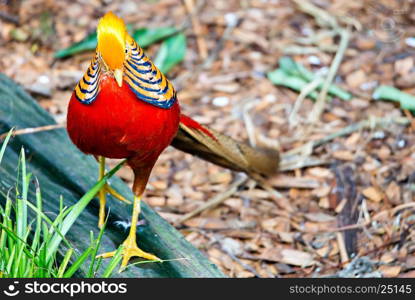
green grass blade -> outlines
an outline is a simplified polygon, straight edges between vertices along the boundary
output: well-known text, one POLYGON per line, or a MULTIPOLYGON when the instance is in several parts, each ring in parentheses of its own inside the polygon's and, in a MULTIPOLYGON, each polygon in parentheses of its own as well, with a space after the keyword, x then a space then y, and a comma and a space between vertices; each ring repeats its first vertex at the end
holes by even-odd
POLYGON ((12 135, 14 129, 11 129, 7 135, 4 141, 0 150, 0 164, 2 160, 7 146, 10 139, 12 135))
MULTIPOLYGON (((11 222, 10 214, 11 212, 12 202, 10 198, 10 191, 9 191, 6 196, 6 204, 4 210, 2 211, 3 221, 2 225, 7 228, 9 223, 11 222)), ((1 230, 0 239, 0 249, 4 251, 6 251, 6 244, 8 237, 7 233, 5 230, 1 230)))
POLYGON ((74 44, 71 46, 67 48, 57 51, 54 55, 55 58, 62 58, 70 56, 77 53, 90 50, 94 50, 96 48, 97 44, 97 36, 95 32, 94 32, 90 34, 86 37, 86 38, 79 42, 74 44))
POLYGON ((96 240, 95 242, 94 240, 94 251, 92 252, 91 259, 90 267, 88 273, 88 277, 91 278, 93 277, 94 273, 94 268, 97 254, 101 244, 101 242, 104 232, 107 222, 109 214, 109 212, 108 211, 107 217, 104 223, 104 224, 100 230, 99 234, 96 240))
MULTIPOLYGON (((132 33, 132 36, 138 43, 143 49, 178 32, 178 28, 170 27, 151 28, 140 28, 136 30, 132 33)), ((86 51, 95 50, 97 46, 97 35, 95 31, 87 36, 79 42, 75 43, 68 47, 55 52, 54 57, 57 58, 63 58, 71 56, 78 53, 86 51)), ((127 24, 127 29, 130 33, 132 30, 132 26, 127 24)))
MULTIPOLYGON (((273 84, 277 85, 281 85, 289 88, 294 90, 300 93, 302 89, 308 85, 308 83, 303 79, 299 77, 291 76, 281 69, 276 69, 276 70, 267 73, 268 78, 273 84)), ((309 92, 308 97, 314 100, 316 100, 318 94, 314 91, 310 93, 309 92)))
POLYGON ((71 247, 69 242, 65 239, 64 234, 61 233, 58 227, 59 226, 59 222, 64 218, 60 217, 68 212, 64 211, 61 211, 60 213, 55 220, 55 221, 50 220, 44 213, 31 203, 27 202, 28 207, 32 209, 32 210, 36 212, 37 216, 39 216, 51 226, 49 230, 43 230, 44 237, 43 237, 45 241, 49 240, 50 236, 49 232, 52 232, 58 234, 69 248, 71 247), (47 233, 44 232, 47 231, 47 233))
MULTIPOLYGON (((99 181, 74 205, 70 212, 65 218, 62 223, 61 232, 64 237, 68 231, 73 224, 85 208, 89 203, 95 196, 99 190, 103 187, 107 180, 115 174, 121 167, 125 163, 125 159, 110 171, 99 181)), ((48 245, 48 252, 46 257, 48 261, 49 261, 53 254, 56 252, 59 245, 62 240, 62 236, 55 234, 48 245)))
POLYGON ((179 31, 177 29, 173 27, 161 27, 159 28, 140 28, 134 31, 132 36, 137 42, 140 47, 145 48, 157 42, 175 34, 179 31))
POLYGON ((70 259, 74 251, 73 247, 72 249, 71 247, 66 253, 59 268, 58 273, 56 277, 60 278, 64 277, 64 273, 66 269, 70 259))
MULTIPOLYGON (((288 75, 293 77, 297 77, 302 79, 308 83, 316 79, 318 75, 310 71, 301 64, 296 62, 290 57, 285 56, 280 58, 279 63, 280 69, 288 75)), ((343 100, 347 101, 352 98, 352 94, 351 94, 337 86, 333 84, 328 89, 329 94, 336 96, 343 100)), ((321 90, 323 86, 323 82, 316 87, 321 90)))
POLYGON ((85 250, 72 265, 68 269, 64 274, 62 277, 64 278, 68 278, 72 277, 75 272, 81 267, 91 254, 94 250, 94 248, 90 246, 90 247, 85 250))
MULTIPOLYGON (((32 243, 32 250, 37 249, 38 245, 40 245, 40 239, 42 227, 42 218, 41 214, 37 213, 36 216, 36 223, 35 232, 32 243)), ((41 192, 38 180, 35 178, 35 186, 36 203, 36 207, 39 212, 42 212, 42 199, 41 192)))
POLYGON ((20 197, 18 197, 17 202, 16 214, 17 224, 17 234, 22 240, 26 236, 27 224, 27 200, 28 184, 29 184, 26 172, 26 163, 24 147, 23 149, 22 147, 20 157, 20 166, 22 182, 22 193, 20 197))
POLYGON ((166 73, 172 69, 176 65, 184 60, 186 49, 186 37, 183 33, 179 33, 175 35, 168 38, 164 40, 156 57, 154 61, 155 65, 164 73, 166 73))
POLYGON ((112 274, 114 271, 114 270, 120 262, 122 258, 122 251, 124 247, 122 244, 116 251, 114 255, 104 271, 102 275, 102 278, 109 278, 112 274))
POLYGON ((7 232, 8 235, 14 242, 23 244, 26 246, 23 251, 25 252, 25 254, 31 258, 35 258, 34 257, 32 253, 26 248, 30 248, 30 245, 27 244, 25 240, 21 238, 10 229, 0 223, 0 228, 6 232, 7 232))
POLYGON ((157 261, 151 260, 146 260, 140 261, 133 263, 127 265, 126 269, 136 265, 138 265, 150 263, 159 263, 170 262, 175 261, 188 260, 188 258, 173 258, 175 259, 170 259, 157 261))

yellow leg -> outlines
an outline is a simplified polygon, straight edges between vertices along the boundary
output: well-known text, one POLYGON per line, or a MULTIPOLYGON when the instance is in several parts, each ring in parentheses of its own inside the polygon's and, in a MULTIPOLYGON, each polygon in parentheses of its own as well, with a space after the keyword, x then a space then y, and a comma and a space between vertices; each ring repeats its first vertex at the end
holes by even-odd
MULTIPOLYGON (((99 219, 98 226, 100 229, 104 225, 105 217, 106 194, 106 192, 105 188, 100 188, 102 189, 98 192, 100 205, 99 212, 99 219)), ((101 156, 98 158, 99 162, 99 180, 100 180, 104 177, 105 173, 105 158, 101 156)))
MULTIPOLYGON (((119 200, 126 203, 131 204, 131 202, 130 201, 126 199, 110 186, 106 183, 102 189, 98 192, 98 196, 100 204, 99 213, 99 219, 98 226, 100 229, 104 225, 105 219, 105 215, 106 195, 107 193, 119 200)), ((101 156, 98 157, 99 165, 99 180, 101 180, 105 175, 105 158, 101 156)))
MULTIPOLYGON (((127 238, 123 243, 124 248, 122 253, 123 257, 120 271, 122 271, 127 265, 131 257, 138 257, 143 258, 149 260, 160 261, 160 259, 154 255, 143 251, 137 246, 136 235, 136 230, 138 218, 141 208, 141 197, 135 196, 134 200, 132 217, 130 230, 129 234, 127 238)), ((105 253, 98 256, 99 257, 108 258, 114 256, 115 251, 105 253)))

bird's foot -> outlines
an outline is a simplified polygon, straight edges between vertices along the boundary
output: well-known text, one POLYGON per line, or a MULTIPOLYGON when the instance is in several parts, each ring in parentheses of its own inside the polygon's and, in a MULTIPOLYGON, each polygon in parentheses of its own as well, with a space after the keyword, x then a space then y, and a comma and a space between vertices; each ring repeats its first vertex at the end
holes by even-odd
MULTIPOLYGON (((127 240, 123 243, 122 256, 122 261, 120 271, 121 273, 127 267, 129 260, 133 257, 137 257, 142 258, 153 261, 161 261, 161 259, 154 255, 146 252, 142 250, 137 246, 136 242, 127 238, 127 240)), ((116 251, 111 251, 113 252, 109 252, 98 255, 97 257, 108 258, 112 257, 115 255, 116 251)))
MULTIPOLYGON (((101 201, 101 203, 105 203, 105 195, 108 194, 112 195, 115 198, 119 200, 128 204, 131 204, 131 201, 128 200, 120 194, 113 188, 107 183, 105 183, 105 184, 100 190, 97 194, 98 194, 101 201)), ((105 157, 99 156, 98 155, 97 159, 99 163, 99 175, 98 179, 101 180, 105 175, 105 157)))
POLYGON ((109 194, 121 201, 130 204, 132 202, 126 199, 108 184, 106 183, 97 194, 99 199, 100 205, 99 212, 99 216, 98 227, 101 228, 103 227, 105 220, 105 210, 106 198, 106 194, 109 194))
POLYGON ((122 202, 124 202, 128 204, 132 204, 133 203, 129 200, 128 200, 123 196, 119 193, 107 183, 106 183, 97 194, 101 193, 100 192, 111 195, 112 196, 122 202))

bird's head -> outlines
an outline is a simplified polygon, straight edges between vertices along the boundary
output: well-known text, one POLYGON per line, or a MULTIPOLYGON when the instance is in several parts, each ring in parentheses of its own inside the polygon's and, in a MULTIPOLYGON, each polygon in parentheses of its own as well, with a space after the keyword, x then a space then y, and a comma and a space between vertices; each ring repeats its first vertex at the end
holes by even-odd
POLYGON ((99 21, 97 31, 97 37, 98 41, 97 50, 107 70, 112 73, 119 86, 122 87, 123 77, 123 65, 128 51, 127 44, 128 39, 131 38, 128 33, 124 21, 111 12, 107 12, 99 21))
POLYGON ((155 65, 151 61, 145 54, 143 50, 128 33, 124 21, 111 12, 107 12, 99 21, 97 29, 97 49, 88 69, 75 88, 74 92, 77 99, 84 104, 91 104, 98 96, 101 89, 100 82, 101 75, 104 73, 114 78, 120 88, 125 83, 136 96, 143 101, 162 108, 169 108, 176 102, 176 93, 173 86, 155 65))

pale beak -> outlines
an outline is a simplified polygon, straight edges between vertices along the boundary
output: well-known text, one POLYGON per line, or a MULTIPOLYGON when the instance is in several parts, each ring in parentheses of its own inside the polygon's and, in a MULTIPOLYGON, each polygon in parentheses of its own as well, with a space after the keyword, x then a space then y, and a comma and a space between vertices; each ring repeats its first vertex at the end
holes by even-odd
POLYGON ((114 72, 114 76, 117 83, 119 87, 122 87, 123 79, 123 71, 120 69, 115 69, 114 72))

